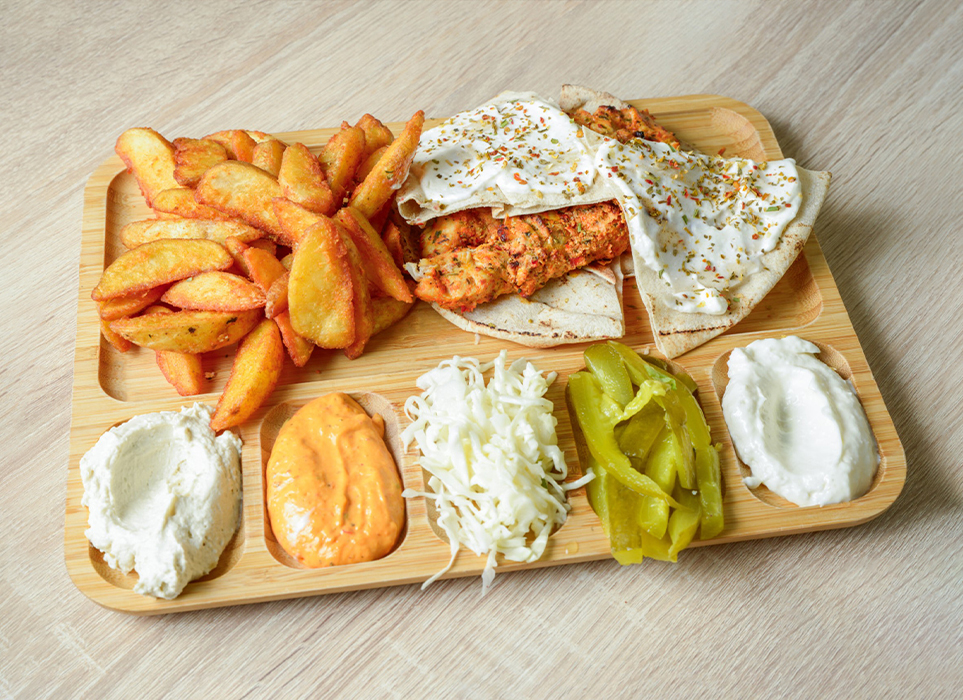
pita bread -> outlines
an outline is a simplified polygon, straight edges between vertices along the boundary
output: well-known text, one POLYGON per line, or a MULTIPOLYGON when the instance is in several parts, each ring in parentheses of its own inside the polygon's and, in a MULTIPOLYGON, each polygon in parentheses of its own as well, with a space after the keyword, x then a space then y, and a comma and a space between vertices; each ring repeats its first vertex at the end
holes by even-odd
MULTIPOLYGON (((762 271, 750 275, 742 283, 727 290, 725 295, 730 301, 729 311, 721 315, 703 314, 677 311, 672 297, 658 278, 657 274, 640 259, 633 259, 637 286, 648 313, 656 347, 668 358, 677 357, 726 331, 748 315, 782 277, 804 247, 830 184, 831 173, 808 171, 797 166, 803 195, 802 206, 796 218, 788 225, 776 247, 761 257, 762 271)), ((603 105, 623 109, 631 105, 610 94, 575 85, 562 85, 559 106, 568 113, 580 109, 593 113, 603 105)), ((712 114, 713 122, 731 129, 744 126, 745 120, 727 110, 712 114)), ((747 153, 743 157, 765 157, 759 145, 759 153, 747 153)))
POLYGON ((648 313, 656 347, 668 358, 674 358, 704 343, 729 329, 745 317, 765 296, 782 277, 804 247, 829 187, 831 173, 810 171, 797 167, 803 195, 802 207, 796 217, 783 232, 778 245, 759 259, 764 269, 746 277, 741 284, 729 288, 724 295, 731 301, 729 309, 725 314, 715 315, 675 311, 674 298, 670 295, 656 273, 640 259, 635 259, 635 273, 637 286, 648 313))
MULTIPOLYGON (((420 183, 425 169, 416 153, 407 177, 397 194, 397 202, 400 213, 409 223, 423 225, 432 219, 469 209, 490 208, 494 218, 501 219, 506 217, 538 213, 576 205, 592 204, 614 199, 617 195, 603 178, 594 173, 592 181, 584 192, 577 194, 555 193, 538 193, 532 189, 526 196, 514 195, 510 196, 497 187, 478 191, 461 202, 452 203, 443 209, 426 194, 420 183)), ((557 109, 555 102, 532 93, 503 92, 476 109, 482 109, 490 105, 519 100, 534 100, 543 102, 557 109)), ((585 128, 583 138, 579 139, 590 152, 594 152, 605 137, 585 128)), ((421 144, 432 138, 433 129, 422 134, 421 144)), ((573 150, 580 147, 576 144, 572 144, 573 150)))
POLYGON ((621 269, 617 261, 609 266, 594 266, 601 269, 582 268, 552 281, 526 299, 518 295, 507 295, 478 306, 472 311, 463 313, 446 310, 435 304, 431 304, 439 314, 461 329, 510 341, 530 347, 543 348, 564 344, 623 337, 625 331, 621 297, 622 283, 621 269))

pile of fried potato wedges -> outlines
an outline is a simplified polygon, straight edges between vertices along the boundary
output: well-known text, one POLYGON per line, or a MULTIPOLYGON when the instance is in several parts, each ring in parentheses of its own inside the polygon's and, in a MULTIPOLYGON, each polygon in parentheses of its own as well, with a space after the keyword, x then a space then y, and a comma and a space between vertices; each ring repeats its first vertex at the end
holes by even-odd
POLYGON ((211 426, 218 431, 244 423, 274 391, 287 353, 298 368, 306 364, 314 348, 341 349, 349 359, 360 357, 369 338, 403 318, 415 301, 401 270, 406 261, 417 259, 410 228, 392 207, 394 194, 409 170, 423 127, 424 114, 418 111, 397 138, 382 122, 367 114, 352 126, 345 121, 316 157, 303 143, 287 144, 264 132, 241 130, 220 131, 200 139, 178 138, 171 143, 151 128, 131 128, 118 137, 116 151, 136 179, 155 218, 130 223, 119 234, 126 251, 107 267, 91 295, 98 305, 103 336, 121 353, 136 345, 154 350, 162 373, 181 396, 202 394, 205 379, 202 354, 238 343, 232 371, 212 417, 211 426))

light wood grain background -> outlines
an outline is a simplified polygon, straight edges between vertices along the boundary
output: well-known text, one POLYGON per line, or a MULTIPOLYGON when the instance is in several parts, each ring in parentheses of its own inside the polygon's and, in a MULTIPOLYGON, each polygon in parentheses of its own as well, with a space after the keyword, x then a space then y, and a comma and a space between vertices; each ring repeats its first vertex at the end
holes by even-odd
POLYGON ((781 3, 506 2, 140 3, 7 2, 0 23, 0 125, 2 132, 0 396, 3 402, 0 518, 0 695, 15 697, 298 697, 475 697, 642 696, 955 697, 963 683, 963 424, 963 323, 961 163, 963 156, 963 9, 959 2, 781 3), (405 120, 416 108, 443 117, 511 87, 555 95, 561 82, 585 83, 627 97, 717 93, 745 101, 769 117, 784 152, 808 167, 833 171, 834 185, 815 229, 906 450, 909 478, 893 508, 869 524, 851 529, 692 550, 675 566, 652 564, 625 569, 606 561, 504 575, 485 598, 473 578, 441 582, 423 593, 411 586, 155 618, 135 618, 101 609, 78 592, 65 574, 62 551, 72 358, 83 183, 127 126, 151 125, 167 135, 199 135, 228 126, 283 131, 335 125, 369 111, 387 121, 405 120))

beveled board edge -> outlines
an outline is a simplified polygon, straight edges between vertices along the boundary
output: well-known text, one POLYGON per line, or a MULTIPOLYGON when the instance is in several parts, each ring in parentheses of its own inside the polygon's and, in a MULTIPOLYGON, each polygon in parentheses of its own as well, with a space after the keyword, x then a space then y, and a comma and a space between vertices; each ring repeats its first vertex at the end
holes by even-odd
MULTIPOLYGON (((139 413, 177 409, 189 401, 175 395, 166 401, 122 402, 111 398, 100 388, 97 369, 100 339, 96 308, 89 295, 103 268, 106 227, 106 201, 112 181, 125 167, 117 156, 111 156, 91 175, 85 188, 65 526, 65 562, 71 579, 84 594, 105 607, 138 614, 157 614, 425 581, 448 559, 448 547, 430 531, 422 498, 408 502, 408 534, 403 546, 382 560, 354 566, 310 571, 287 568, 272 557, 264 543, 260 433, 260 419, 241 426, 244 491, 243 519, 244 537, 240 558, 228 572, 213 581, 194 582, 174 601, 155 600, 109 584, 92 568, 85 535, 87 510, 82 506, 78 460, 105 428, 139 413)), ((721 536, 691 546, 700 546, 850 526, 875 518, 897 498, 905 479, 905 457, 896 432, 865 359, 822 252, 813 236, 804 251, 824 301, 820 316, 799 331, 804 337, 833 346, 845 356, 886 460, 886 468, 869 494, 851 503, 813 509, 773 507, 758 500, 742 484, 728 438, 714 429, 714 437, 722 443, 727 525, 721 536)), ((597 518, 588 505, 582 489, 571 494, 573 509, 565 526, 552 538, 543 560, 528 564, 500 563, 499 572, 610 558, 607 541, 597 518)), ((754 126, 767 158, 783 157, 768 121, 757 111, 743 103, 715 94, 631 101, 651 111, 670 129, 710 116, 713 108, 725 108, 743 116, 754 126)), ((734 332, 721 336, 677 359, 699 383, 699 399, 713 428, 721 421, 721 409, 710 378, 712 363, 724 353, 758 338, 782 334, 734 332)), ((280 388, 257 416, 284 402, 301 402, 330 390, 378 391, 366 386, 345 387, 338 379, 324 379, 280 388)), ((276 134, 280 138, 319 148, 335 128, 276 134)), ((444 578, 479 574, 484 561, 464 551, 444 578)), ((553 388, 560 428, 569 423, 559 398, 563 379, 582 365, 570 357, 559 370, 560 378, 553 388)), ((410 453, 400 466, 407 480, 421 471, 410 453)), ((403 394, 390 398, 402 420, 403 394)), ((198 399, 213 404, 218 395, 209 393, 198 399)), ((412 380, 406 378, 404 392, 411 392, 412 380)), ((507 342, 511 353, 525 351, 507 342)), ((403 125, 389 124, 394 131, 403 125)))

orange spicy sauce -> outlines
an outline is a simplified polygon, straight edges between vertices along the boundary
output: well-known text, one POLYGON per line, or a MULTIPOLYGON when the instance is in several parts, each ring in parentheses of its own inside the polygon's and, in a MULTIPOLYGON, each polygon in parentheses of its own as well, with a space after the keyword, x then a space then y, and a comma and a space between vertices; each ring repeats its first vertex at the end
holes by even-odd
POLYGON ((404 527, 405 516, 401 482, 398 471, 384 441, 384 420, 377 414, 372 420, 353 399, 342 393, 332 393, 314 400, 303 407, 283 426, 273 448, 267 469, 267 505, 272 528, 279 544, 305 567, 313 568, 376 560, 390 552, 404 527))

